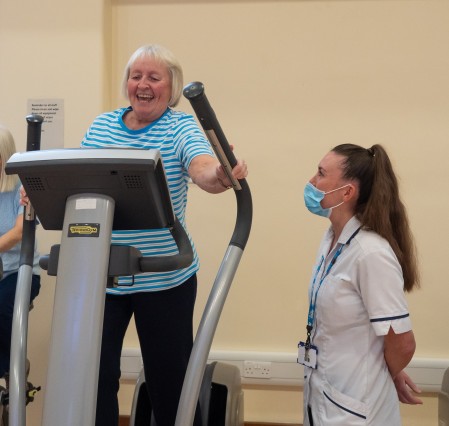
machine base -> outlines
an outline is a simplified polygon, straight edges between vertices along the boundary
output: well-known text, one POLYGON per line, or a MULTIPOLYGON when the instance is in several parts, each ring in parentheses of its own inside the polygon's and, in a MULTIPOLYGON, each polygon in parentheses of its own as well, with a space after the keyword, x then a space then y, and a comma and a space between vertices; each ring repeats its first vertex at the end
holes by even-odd
MULTIPOLYGON (((237 367, 222 363, 215 362, 207 365, 205 371, 199 397, 203 426, 243 426, 244 422, 244 410, 243 393, 241 385, 240 371, 237 367)), ((134 393, 130 423, 130 426, 157 426, 152 412, 152 408, 148 393, 145 384, 144 370, 142 370, 139 376, 134 393)))

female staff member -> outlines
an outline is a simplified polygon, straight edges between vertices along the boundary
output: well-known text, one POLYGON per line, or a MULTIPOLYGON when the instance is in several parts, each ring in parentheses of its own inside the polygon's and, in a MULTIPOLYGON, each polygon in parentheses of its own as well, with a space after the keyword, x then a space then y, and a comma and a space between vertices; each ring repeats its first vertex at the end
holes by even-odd
POLYGON ((345 143, 334 148, 320 161, 316 175, 306 185, 304 195, 306 207, 312 212, 330 219, 331 225, 321 243, 309 290, 309 310, 306 341, 300 343, 300 362, 305 365, 305 381, 304 398, 305 426, 400 425, 398 394, 401 401, 414 404, 422 402, 409 391, 419 391, 403 370, 412 358, 415 348, 415 342, 404 293, 418 286, 418 274, 413 241, 405 209, 399 197, 397 180, 386 152, 380 144, 368 149, 345 143))
MULTIPOLYGON (((119 388, 120 368, 120 359, 124 336, 132 315, 134 316, 142 352, 146 381, 157 426, 173 426, 183 381, 193 342, 192 320, 196 289, 196 273, 199 266, 196 252, 193 263, 185 269, 164 273, 147 273, 134 277, 123 277, 117 287, 109 289, 106 298, 97 405, 96 425, 113 426, 118 424, 118 409, 117 392, 119 388)), ((202 189, 211 193, 221 193, 232 185, 212 152, 209 144, 192 116, 172 109, 179 101, 183 85, 182 70, 178 62, 168 50, 158 45, 140 47, 130 58, 124 73, 123 90, 131 105, 96 117, 85 136, 81 146, 88 148, 106 148, 110 147, 148 149, 160 149, 175 212, 181 223, 185 226, 185 213, 189 178, 202 189)), ((113 243, 132 245, 139 249, 144 256, 171 254, 176 253, 177 248, 168 230, 131 230, 113 232, 113 243)), ((247 173, 246 163, 239 160, 232 172, 236 179, 246 178, 247 173)))
MULTIPOLYGON (((0 378, 9 372, 10 360, 10 352, 12 328, 13 314, 21 248, 23 221, 23 208, 20 204, 20 183, 17 175, 6 175, 4 171, 6 162, 16 151, 14 140, 8 129, 0 125, 0 202, 0 255, 3 265, 3 276, 0 282, 0 378)), ((35 249, 30 302, 38 295, 40 288, 40 280, 39 255, 35 249)))

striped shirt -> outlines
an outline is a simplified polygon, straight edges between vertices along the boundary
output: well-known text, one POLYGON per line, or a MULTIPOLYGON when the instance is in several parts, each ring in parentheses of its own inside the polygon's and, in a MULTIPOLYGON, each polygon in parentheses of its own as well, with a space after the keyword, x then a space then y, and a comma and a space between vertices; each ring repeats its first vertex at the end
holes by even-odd
MULTIPOLYGON (((189 176, 188 169, 193 159, 199 155, 214 155, 210 145, 194 119, 192 115, 168 109, 158 120, 139 130, 128 129, 124 123, 123 115, 132 109, 129 107, 102 114, 96 118, 88 130, 81 144, 82 148, 122 148, 155 149, 160 150, 166 174, 169 189, 175 214, 182 225, 186 228, 185 221, 189 176)), ((199 260, 190 236, 194 254, 193 263, 188 267, 180 270, 165 272, 145 273, 132 277, 120 277, 118 286, 106 289, 109 294, 126 294, 147 291, 156 291, 171 288, 183 283, 199 269, 199 260)), ((131 245, 140 250, 143 256, 151 256, 172 255, 178 253, 177 246, 168 229, 157 229, 153 230, 130 230, 112 231, 112 244, 131 245)))

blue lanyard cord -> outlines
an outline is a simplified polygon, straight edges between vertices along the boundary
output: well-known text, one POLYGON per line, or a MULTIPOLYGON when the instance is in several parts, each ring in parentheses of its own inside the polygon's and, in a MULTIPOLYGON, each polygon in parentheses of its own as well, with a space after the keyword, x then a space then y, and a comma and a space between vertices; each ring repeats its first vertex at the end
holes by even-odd
POLYGON ((310 347, 310 339, 315 317, 317 297, 322 284, 339 257, 344 247, 350 244, 351 240, 355 237, 361 228, 359 227, 351 236, 346 243, 341 244, 335 253, 328 266, 319 281, 316 291, 314 292, 316 282, 317 278, 325 259, 322 255, 321 260, 316 270, 312 285, 309 308, 308 314, 307 331, 307 338, 306 347, 310 347))
POLYGON ((323 282, 329 273, 342 251, 342 249, 346 244, 341 244, 335 253, 327 268, 321 277, 317 288, 315 292, 314 291, 317 277, 320 270, 324 262, 324 256, 322 256, 320 263, 317 269, 313 280, 311 292, 311 297, 309 307, 308 321, 308 325, 312 326, 313 324, 314 316, 318 294, 319 291, 323 282))

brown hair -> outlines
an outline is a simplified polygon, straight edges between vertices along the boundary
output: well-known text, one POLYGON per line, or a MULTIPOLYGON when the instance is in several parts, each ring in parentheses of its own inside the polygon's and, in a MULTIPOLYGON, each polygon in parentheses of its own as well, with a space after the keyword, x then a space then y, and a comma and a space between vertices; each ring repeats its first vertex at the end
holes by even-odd
POLYGON ((352 144, 342 144, 332 149, 332 151, 346 158, 342 165, 344 178, 356 180, 359 184, 359 196, 357 201, 355 213, 364 227, 377 233, 388 241, 397 257, 402 269, 404 281, 404 291, 411 291, 415 286, 419 288, 419 274, 417 265, 416 250, 405 207, 400 198, 398 182, 389 158, 384 148, 377 144, 368 149, 352 144))

